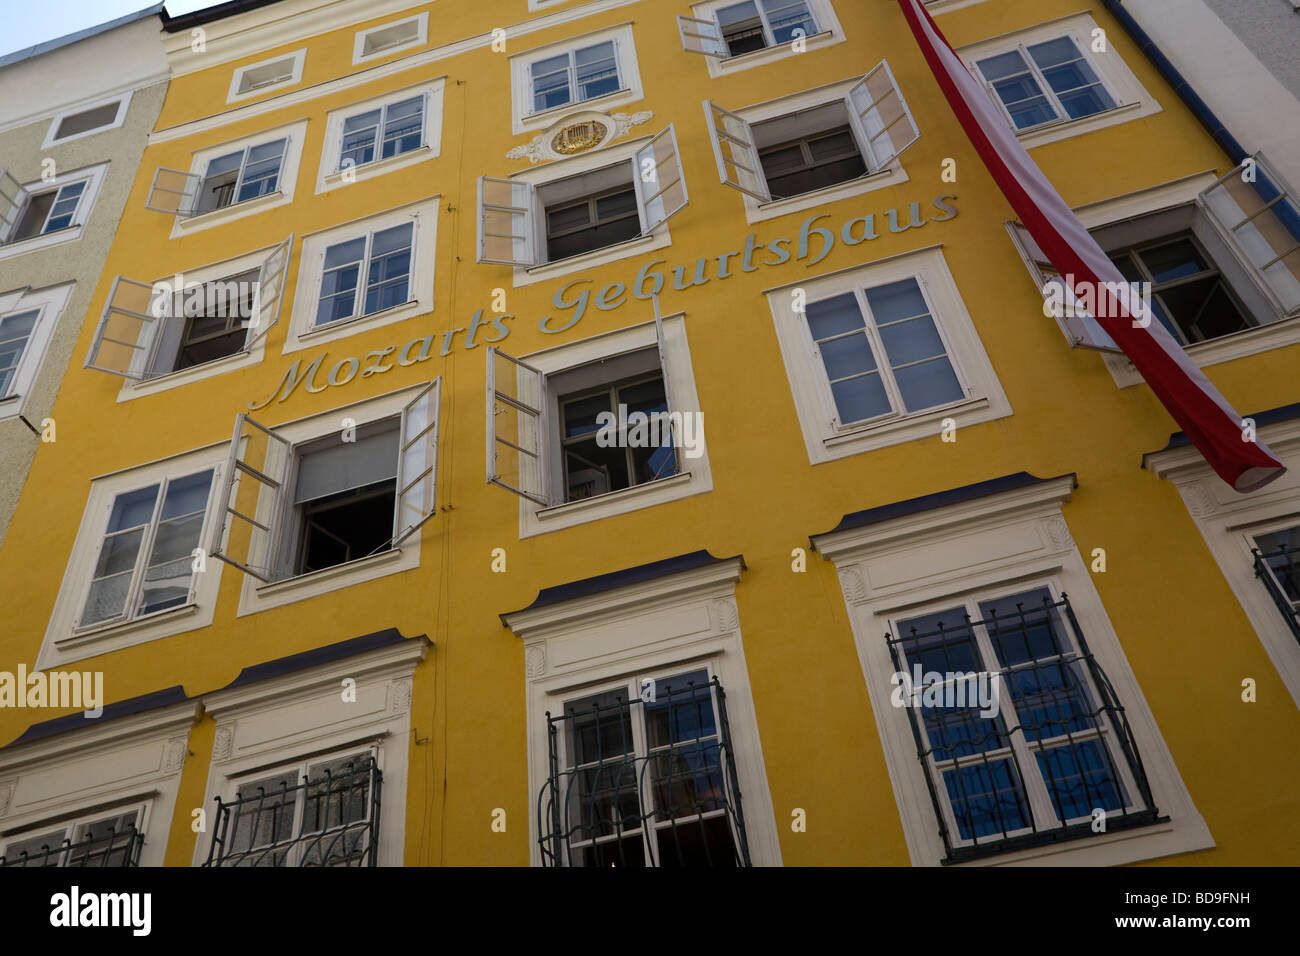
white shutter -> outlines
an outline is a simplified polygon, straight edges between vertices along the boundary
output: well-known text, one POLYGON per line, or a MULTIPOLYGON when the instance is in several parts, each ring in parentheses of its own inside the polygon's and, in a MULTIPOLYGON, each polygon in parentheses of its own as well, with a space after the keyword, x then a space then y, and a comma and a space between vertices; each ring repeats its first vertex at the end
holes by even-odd
POLYGON ((7 169, 0 168, 0 242, 6 242, 14 231, 28 194, 21 184, 13 177, 7 169))
POLYGON ((1049 282, 1058 282, 1063 285, 1065 302, 1060 314, 1055 316, 1061 330, 1070 346, 1119 353, 1120 349, 1092 315, 1078 306, 1072 292, 1025 227, 1017 222, 1010 222, 1005 225, 1039 292, 1047 299, 1046 288, 1049 282))
POLYGON ((1281 177, 1267 162, 1261 152, 1253 156, 1253 182, 1246 179, 1246 172, 1240 164, 1200 194, 1199 203, 1274 300, 1283 316, 1300 312, 1300 205, 1295 194, 1281 177))
POLYGON ((546 391, 544 373, 490 346, 487 351, 487 481, 544 506, 551 504, 547 491, 547 456, 545 452, 545 417, 542 410, 546 391))
POLYGON ((217 500, 221 510, 214 524, 207 550, 210 556, 219 559, 264 582, 272 581, 274 557, 273 538, 274 521, 285 503, 285 490, 282 482, 270 476, 288 474, 288 457, 292 447, 289 441, 273 430, 262 426, 242 412, 237 418, 226 465, 221 474, 217 500), (229 539, 236 519, 249 525, 249 536, 242 562, 233 556, 233 543, 229 539), (244 476, 251 478, 257 491, 240 495, 244 476), (257 566, 252 565, 253 555, 258 555, 265 564, 257 566))
POLYGON ((436 506, 437 453, 441 376, 423 388, 403 410, 401 423, 398 461, 396 506, 394 524, 393 547, 398 546, 435 514, 436 506))
POLYGON ((658 296, 657 293, 651 295, 654 314, 657 347, 663 379, 666 405, 669 413, 681 410, 676 404, 672 393, 668 360, 658 296))
POLYGON ((481 176, 478 182, 478 238, 476 262, 529 266, 537 264, 535 245, 535 187, 530 183, 481 176))
POLYGON ((869 171, 874 173, 887 166, 900 154, 919 139, 919 130, 886 60, 882 61, 849 90, 844 99, 869 171))
POLYGON ((724 109, 711 101, 704 101, 706 118, 721 182, 764 202, 770 201, 771 197, 762 168, 757 146, 750 125, 741 117, 724 109))
POLYGON ((17 311, 19 303, 30 289, 29 285, 21 288, 0 294, 0 316, 17 311))
POLYGON ((252 315, 248 322, 245 349, 250 349, 278 321, 294 235, 292 233, 287 239, 275 247, 263 262, 259 271, 258 284, 253 301, 252 315))
POLYGON ((165 319, 171 313, 170 292, 164 296, 156 296, 154 286, 118 275, 115 280, 99 322, 85 366, 136 380, 146 378, 152 357, 152 352, 165 319))
POLYGON ((196 174, 174 169, 159 167, 156 171, 146 203, 148 209, 181 216, 190 216, 194 214, 202 178, 196 174))
POLYGON ((725 59, 730 53, 719 27, 715 21, 694 18, 678 15, 677 22, 683 46, 685 51, 725 59))
POLYGON ((644 234, 649 234, 686 206, 688 198, 673 125, 671 123, 635 154, 634 182, 641 214, 644 234))

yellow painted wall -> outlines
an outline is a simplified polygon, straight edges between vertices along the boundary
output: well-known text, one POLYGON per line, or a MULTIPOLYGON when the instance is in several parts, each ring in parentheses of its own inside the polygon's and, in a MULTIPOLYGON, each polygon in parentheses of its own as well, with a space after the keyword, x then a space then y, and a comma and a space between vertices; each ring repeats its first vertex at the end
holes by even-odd
MULTIPOLYGON (((678 0, 646 0, 511 41, 511 53, 632 20, 646 98, 619 110, 655 113, 635 136, 674 123, 692 201, 671 223, 672 247, 588 270, 590 291, 631 278, 652 257, 693 269, 695 260, 742 248, 745 236, 794 236, 810 211, 747 227, 739 194, 718 184, 700 100, 736 108, 861 74, 887 56, 923 133, 903 159, 910 181, 826 206, 825 227, 874 211, 880 238, 835 249, 813 268, 796 260, 661 296, 665 314, 684 309, 696 387, 706 417, 713 492, 520 541, 516 498, 484 482, 484 352, 457 339, 451 354, 311 395, 301 388, 253 416, 269 427, 443 375, 438 499, 448 509, 424 526, 420 568, 238 619, 239 572, 224 568, 214 626, 77 663, 77 669, 104 669, 110 701, 181 683, 191 696, 225 686, 245 666, 392 626, 435 644, 416 672, 411 721, 428 743, 411 746, 406 816, 407 864, 527 864, 534 799, 527 780, 523 647, 496 615, 528 605, 539 589, 696 550, 743 555, 748 567, 737 590, 745 652, 784 862, 788 864, 908 864, 908 853, 834 568, 814 554, 805 575, 790 572, 790 551, 851 512, 1020 471, 1044 477, 1075 471, 1080 486, 1064 513, 1082 553, 1104 546, 1110 570, 1094 577, 1107 611, 1184 780, 1219 847, 1171 862, 1226 865, 1291 863, 1300 828, 1291 754, 1300 740, 1300 716, 1172 485, 1141 469, 1141 454, 1163 447, 1175 425, 1145 386, 1118 389, 1098 356, 1065 347, 1002 227, 1013 216, 952 116, 901 16, 887 4, 835 3, 849 42, 714 81, 677 39, 678 0), (810 467, 763 290, 939 242, 1015 414, 962 430, 955 445, 926 439, 810 467), (891 236, 883 212, 954 193, 958 217, 891 236), (1241 677, 1258 680, 1258 704, 1239 702, 1241 677), (489 573, 492 548, 508 550, 509 573, 489 573), (790 833, 790 808, 807 809, 808 833, 790 833), (492 808, 508 810, 508 833, 491 833, 492 808), (940 182, 940 162, 957 159, 957 184, 940 182)), ((440 193, 434 312, 286 356, 280 355, 299 270, 296 243, 280 319, 260 364, 119 405, 119 379, 73 364, 55 406, 59 441, 41 447, 0 557, 8 614, 0 636, 0 661, 35 661, 93 478, 229 439, 236 413, 275 390, 293 359, 333 361, 468 324, 498 286, 507 288, 512 333, 500 346, 515 356, 650 319, 650 303, 637 299, 550 336, 535 327, 571 276, 513 290, 508 266, 475 265, 475 181, 482 174, 505 176, 527 165, 503 155, 529 138, 511 136, 509 72, 505 57, 486 47, 223 127, 149 146, 75 352, 85 356, 114 275, 151 281, 440 193), (305 117, 309 122, 294 203, 169 242, 172 218, 144 209, 155 166, 188 168, 191 152, 305 117), (438 158, 318 196, 314 193, 328 110, 445 74, 442 149, 438 158)), ((939 24, 956 46, 1088 8, 1163 112, 1034 150, 1034 157, 1073 206, 1230 164, 1096 0, 1002 0, 945 14, 939 24)), ((353 26, 175 78, 158 124, 164 130, 221 110, 233 68, 307 46, 303 88, 351 72, 353 26)), ((1294 402, 1298 346, 1211 367, 1208 375, 1243 414, 1294 402)), ((166 859, 183 866, 194 851, 188 808, 201 805, 213 735, 210 717, 193 733, 166 859)), ((429 8, 431 46, 486 33, 525 5, 441 0, 429 8)), ((0 711, 0 741, 19 736, 32 714, 0 711)))

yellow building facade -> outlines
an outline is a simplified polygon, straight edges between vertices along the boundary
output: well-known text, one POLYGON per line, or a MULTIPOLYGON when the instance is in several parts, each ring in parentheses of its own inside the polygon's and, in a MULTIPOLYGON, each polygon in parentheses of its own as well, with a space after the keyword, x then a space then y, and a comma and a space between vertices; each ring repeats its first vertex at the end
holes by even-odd
MULTIPOLYGON (((167 20, 162 37, 173 76, 53 410, 59 438, 40 447, 0 553, 8 608, 0 635, 0 669, 103 674, 102 717, 70 705, 0 712, 0 855, 103 854, 148 865, 673 865, 1289 864, 1300 841, 1291 751, 1300 735, 1300 650, 1293 611, 1300 469, 1248 496, 1217 480, 1122 354, 1078 348, 1044 310, 1030 248, 943 97, 899 10, 886 3, 500 0, 490 4, 280 0, 167 20), (952 672, 994 673, 993 701, 907 707, 907 682, 967 688, 952 672), (618 407, 673 414, 671 439, 640 436, 618 407), (234 282, 235 300, 212 306, 216 282, 234 282)), ((1146 281, 1206 374, 1285 462, 1300 464, 1300 321, 1285 278, 1261 266, 1223 208, 1236 166, 1101 2, 940 0, 929 7, 950 42, 1000 100, 1032 156, 1112 257, 1146 281)))

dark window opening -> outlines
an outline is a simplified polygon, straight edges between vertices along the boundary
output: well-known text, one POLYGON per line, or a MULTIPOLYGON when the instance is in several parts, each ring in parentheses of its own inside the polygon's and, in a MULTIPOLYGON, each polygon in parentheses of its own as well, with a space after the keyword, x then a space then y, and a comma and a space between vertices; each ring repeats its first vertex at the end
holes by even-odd
POLYGON ((116 121, 120 101, 115 101, 65 117, 60 122, 54 138, 59 140, 106 126, 116 121))
POLYGON ((678 464, 667 418, 647 421, 643 434, 638 434, 635 422, 629 427, 617 428, 636 412, 651 416, 668 412, 662 372, 649 377, 642 377, 560 397, 565 502, 588 498, 678 474, 678 464), (612 422, 615 427, 602 427, 602 422, 612 422))
POLYGON ((57 196, 57 190, 52 190, 31 197, 14 234, 13 241, 31 238, 42 233, 48 216, 57 196))
POLYGON ((547 261, 554 261, 602 248, 637 237, 641 230, 635 189, 629 184, 605 192, 545 207, 547 235, 547 261))
POLYGON ((396 488, 393 479, 364 487, 351 489, 310 502, 303 506, 303 530, 299 561, 295 573, 303 574, 342 564, 386 549, 391 540, 396 488))
POLYGON ((252 318, 252 306, 259 274, 256 269, 224 280, 204 284, 201 303, 195 293, 193 308, 189 303, 189 296, 183 294, 180 311, 185 324, 178 353, 171 371, 179 371, 235 354, 242 350, 247 338, 247 324, 252 318))
POLYGON ((858 178, 868 171, 851 128, 846 125, 838 128, 769 147, 760 151, 759 157, 770 193, 774 199, 787 198, 858 178))

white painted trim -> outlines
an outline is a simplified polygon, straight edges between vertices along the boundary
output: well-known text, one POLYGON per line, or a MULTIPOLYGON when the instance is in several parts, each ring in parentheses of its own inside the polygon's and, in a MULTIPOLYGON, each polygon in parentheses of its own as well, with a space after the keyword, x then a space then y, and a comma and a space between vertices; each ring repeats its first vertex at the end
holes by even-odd
POLYGON ((542 130, 552 125, 566 112, 576 112, 591 109, 596 103, 604 112, 644 98, 633 32, 633 23, 629 22, 570 37, 564 40, 509 55, 512 101, 512 132, 516 135, 542 130), (574 101, 542 111, 534 111, 532 107, 530 67, 532 63, 582 47, 597 45, 606 41, 613 41, 619 80, 619 90, 583 101, 574 101))
MULTIPOLYGON (((30 198, 78 181, 85 180, 87 184, 77 206, 73 225, 63 229, 38 235, 22 240, 0 244, 0 261, 80 239, 89 220, 110 164, 106 162, 94 166, 84 167, 59 174, 50 181, 38 180, 21 184, 30 198)), ((26 208, 26 202, 24 208, 19 210, 19 222, 26 208)))
POLYGON ((206 627, 213 621, 223 562, 208 560, 193 596, 198 609, 192 613, 181 608, 78 632, 75 627, 87 594, 100 544, 116 495, 127 491, 211 468, 215 471, 200 539, 204 543, 212 522, 221 516, 213 489, 219 488, 228 445, 223 443, 91 480, 87 501, 36 662, 36 668, 65 667, 68 663, 206 627))
POLYGON ((1013 49, 1019 44, 1032 44, 1069 35, 1117 104, 1114 108, 1076 120, 1064 120, 1016 133, 1026 150, 1064 139, 1085 134, 1159 113, 1163 109, 1108 41, 1104 52, 1094 52, 1091 47, 1092 32, 1099 28, 1090 13, 1082 13, 1056 18, 1013 33, 1005 34, 958 48, 956 52, 973 76, 984 86, 993 102, 1001 108, 1001 102, 984 81, 976 65, 977 60, 1013 49))
MULTIPOLYGON (((654 672, 661 675, 678 667, 708 663, 725 690, 752 863, 763 866, 781 866, 780 845, 748 677, 735 593, 742 566, 739 558, 537 609, 505 614, 507 624, 524 642, 529 773, 529 804, 532 808, 548 775, 547 709, 554 713, 563 700, 584 695, 583 689, 596 682, 654 672)), ((541 865, 536 813, 529 812, 531 865, 541 865)))
MULTIPOLYGON (((677 455, 679 474, 592 498, 545 507, 527 498, 519 497, 520 539, 640 510, 711 491, 713 487, 707 444, 707 419, 700 437, 703 454, 691 460, 679 449, 677 455)), ((653 321, 583 339, 520 357, 521 361, 549 375, 642 348, 654 347, 658 342, 653 321)), ((672 395, 676 406, 671 410, 689 414, 701 414, 687 338, 684 313, 663 317, 664 343, 668 368, 668 393, 672 395)), ((543 425, 552 463, 558 453, 559 431, 548 409, 554 405, 555 395, 544 395, 543 425)), ((547 488, 556 480, 554 474, 548 476, 547 488)), ((649 311, 649 303, 640 306, 649 311)))
MULTIPOLYGON (((301 759, 331 756, 374 745, 383 777, 378 865, 401 866, 404 860, 412 675, 427 653, 429 640, 414 640, 337 660, 328 664, 208 694, 203 699, 204 709, 216 722, 212 760, 204 790, 204 806, 211 808, 217 795, 231 799, 240 779, 301 759), (339 689, 344 678, 356 680, 356 701, 343 702, 339 689)), ((207 858, 211 843, 211 834, 196 841, 193 865, 201 865, 207 858)))
MULTIPOLYGON (((434 308, 434 278, 440 196, 435 195, 376 215, 346 223, 305 237, 303 241, 292 311, 281 354, 293 353, 432 312, 434 308), (408 282, 408 302, 367 316, 361 316, 316 328, 314 322, 318 306, 325 251, 330 245, 367 235, 408 222, 413 222, 410 278, 408 282)), ((358 297, 363 296, 365 277, 363 273, 358 280, 358 297)))
POLYGON ((927 10, 932 16, 938 15, 969 6, 985 2, 985 0, 923 0, 927 10))
MULTIPOLYGON (((399 548, 312 573, 265 583, 243 573, 237 618, 333 593, 351 586, 416 568, 420 563, 422 533, 411 535, 399 548)), ((274 424, 258 419, 264 425, 295 446, 338 432, 343 417, 354 418, 358 429, 370 422, 399 416, 412 395, 428 383, 421 383, 284 424, 274 424)), ((287 501, 275 500, 266 486, 260 485, 254 518, 269 528, 283 525, 276 508, 288 507, 287 501)), ((250 550, 246 564, 271 568, 275 562, 264 551, 280 546, 278 540, 267 541, 264 535, 261 548, 250 550)), ((293 464, 294 455, 290 452, 271 478, 285 483, 293 464)))
MULTIPOLYGON (((85 728, 5 748, 0 753, 0 828, 6 839, 39 833, 67 821, 85 822, 84 816, 100 817, 118 807, 123 813, 134 805, 143 805, 141 867, 155 867, 163 865, 191 730, 201 714, 197 702, 188 701, 113 720, 87 720, 85 728)), ((107 686, 105 696, 113 697, 107 686)))
POLYGON ((944 419, 953 418, 959 428, 1010 416, 1012 410, 938 245, 800 282, 808 303, 863 288, 914 277, 920 281, 958 377, 968 396, 961 402, 873 423, 837 427, 832 425, 835 409, 822 367, 817 361, 805 315, 794 312, 792 292, 786 286, 766 293, 810 463, 814 465, 908 441, 927 439, 939 442, 944 419))
POLYGON ((438 157, 440 153, 443 121, 443 98, 445 78, 439 78, 332 110, 327 115, 324 143, 316 181, 316 194, 359 182, 438 157), (379 159, 350 169, 350 182, 338 168, 342 146, 342 130, 347 118, 421 94, 425 96, 423 131, 423 146, 386 159, 379 159))
POLYGON ((125 121, 130 104, 133 91, 129 90, 119 96, 106 97, 86 105, 64 110, 53 117, 41 148, 46 149, 78 140, 82 138, 121 127, 125 121), (108 123, 83 132, 56 139, 57 129, 64 119, 112 103, 115 99, 119 105, 114 119, 108 123))
POLYGON ((297 121, 202 149, 192 154, 189 173, 198 177, 200 186, 210 160, 227 154, 284 138, 288 138, 275 192, 193 216, 174 215, 169 239, 176 239, 292 203, 295 194, 309 121, 305 118, 297 121))
POLYGON ((1257 435, 1287 467, 1285 475, 1256 492, 1241 494, 1219 480, 1198 450, 1192 445, 1147 454, 1143 465, 1160 478, 1174 482, 1188 511, 1297 707, 1300 707, 1300 647, 1259 580, 1255 577, 1248 537, 1278 527, 1300 524, 1300 421, 1295 419, 1260 428, 1257 435))
POLYGON ((360 31, 355 34, 352 64, 355 65, 384 58, 394 53, 424 45, 427 41, 428 10, 415 16, 397 19, 360 31), (414 39, 367 54, 364 51, 366 40, 372 34, 407 24, 415 21, 417 26, 416 35, 414 39))
MULTIPOLYGON (((819 31, 804 39, 804 51, 800 53, 794 50, 792 41, 743 54, 722 58, 708 55, 700 57, 706 61, 709 76, 713 79, 796 57, 813 53, 845 41, 847 37, 837 17, 832 0, 805 0, 819 31)), ((716 10, 737 3, 741 0, 708 0, 691 5, 691 18, 716 21, 716 10)), ((795 64, 787 64, 787 71, 798 70, 795 64)))
POLYGON ((53 332, 59 321, 75 286, 75 281, 24 293, 14 307, 3 313, 0 317, 37 310, 39 314, 28 337, 27 342, 7 394, 0 395, 0 421, 22 414, 37 376, 44 360, 53 332))
POLYGON ((226 101, 229 104, 252 98, 273 91, 286 89, 301 82, 307 49, 303 48, 294 52, 273 57, 237 68, 233 73, 226 101), (291 60, 290 73, 287 79, 245 90, 241 89, 245 74, 258 68, 278 63, 287 60, 291 60))
POLYGON ((1128 718, 1145 767, 1156 807, 1171 822, 971 861, 968 866, 1051 863, 1055 865, 1119 865, 1212 847, 1214 842, 1180 776, 1061 512, 1071 495, 1071 475, 1048 482, 863 527, 814 537, 815 547, 836 566, 913 866, 938 866, 944 852, 907 712, 891 705, 894 667, 884 637, 890 615, 930 603, 1012 586, 1049 585, 1067 593, 1088 646, 1111 681, 1128 718))

